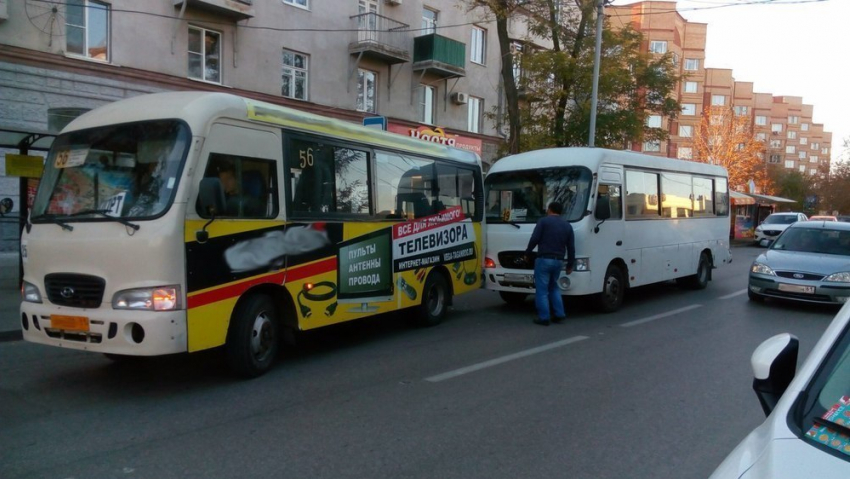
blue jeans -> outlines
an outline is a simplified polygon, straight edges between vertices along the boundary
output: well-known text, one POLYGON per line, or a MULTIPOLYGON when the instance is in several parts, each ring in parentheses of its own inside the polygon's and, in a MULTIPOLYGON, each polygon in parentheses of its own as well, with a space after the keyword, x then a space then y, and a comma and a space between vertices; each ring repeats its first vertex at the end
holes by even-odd
POLYGON ((563 302, 560 289, 558 287, 557 282, 564 267, 564 262, 558 259, 542 258, 536 258, 535 263, 534 276, 536 292, 535 293, 535 302, 539 318, 542 320, 550 320, 550 303, 553 314, 557 318, 564 318, 565 314, 563 302))

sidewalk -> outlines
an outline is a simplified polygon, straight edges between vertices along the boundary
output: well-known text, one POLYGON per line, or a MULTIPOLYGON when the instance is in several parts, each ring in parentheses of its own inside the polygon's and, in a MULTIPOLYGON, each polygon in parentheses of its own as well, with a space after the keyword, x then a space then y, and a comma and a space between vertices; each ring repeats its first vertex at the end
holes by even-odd
POLYGON ((21 328, 19 312, 20 298, 20 291, 18 287, 19 277, 18 253, 0 253, 0 341, 14 340, 21 338, 21 328))

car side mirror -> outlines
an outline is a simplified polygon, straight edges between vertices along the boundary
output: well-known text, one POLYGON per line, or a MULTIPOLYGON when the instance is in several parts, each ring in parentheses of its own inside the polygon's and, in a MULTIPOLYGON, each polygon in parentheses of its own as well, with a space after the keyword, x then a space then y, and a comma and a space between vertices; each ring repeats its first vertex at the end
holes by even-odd
POLYGON ((595 217, 600 220, 605 220, 610 219, 611 215, 610 203, 607 195, 598 195, 594 213, 595 217))
POLYGON ((753 388, 766 416, 770 414, 795 376, 799 345, 799 340, 794 336, 788 333, 783 333, 770 338, 757 347, 751 358, 751 363, 754 375, 753 388))
POLYGON ((12 210, 14 203, 12 199, 10 198, 3 198, 0 202, 0 215, 4 215, 12 210))

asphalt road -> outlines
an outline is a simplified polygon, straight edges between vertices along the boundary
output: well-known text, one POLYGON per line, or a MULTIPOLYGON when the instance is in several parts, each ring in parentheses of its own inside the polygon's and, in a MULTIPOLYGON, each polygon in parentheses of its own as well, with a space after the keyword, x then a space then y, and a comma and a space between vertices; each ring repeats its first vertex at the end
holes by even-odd
POLYGON ((286 351, 275 369, 257 380, 234 380, 217 352, 114 364, 100 355, 45 347, 19 341, 0 343, 0 478, 251 478, 255 477, 366 478, 545 478, 706 478, 734 446, 764 418, 751 387, 750 354, 760 342, 776 333, 790 331, 801 339, 801 363, 837 309, 775 302, 750 303, 745 293, 748 266, 759 248, 737 247, 733 264, 714 271, 714 280, 705 291, 689 291, 670 283, 631 290, 621 311, 601 316, 584 302, 567 299, 568 323, 544 327, 533 325, 533 302, 520 307, 504 306, 494 292, 482 291, 456 298, 456 305, 446 322, 436 328, 416 329, 405 325, 403 315, 387 316, 305 334, 299 347, 286 351))

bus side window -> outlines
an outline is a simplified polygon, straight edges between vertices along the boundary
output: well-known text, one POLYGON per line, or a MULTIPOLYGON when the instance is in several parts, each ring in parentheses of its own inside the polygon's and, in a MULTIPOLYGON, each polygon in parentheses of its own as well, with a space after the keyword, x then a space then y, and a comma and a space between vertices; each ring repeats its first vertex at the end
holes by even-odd
MULTIPOLYGON (((227 155, 212 153, 203 176, 211 178, 218 178, 221 183, 225 196, 225 212, 220 216, 231 218, 272 218, 277 216, 278 209, 277 204, 278 191, 274 166, 276 162, 233 155, 227 155)), ((201 211, 198 207, 198 213, 203 217, 208 217, 207 213, 201 211)))
POLYGON ((622 219, 622 209, 620 189, 620 185, 607 185, 601 184, 598 188, 598 197, 597 201, 608 201, 611 215, 609 219, 612 220, 622 219))

